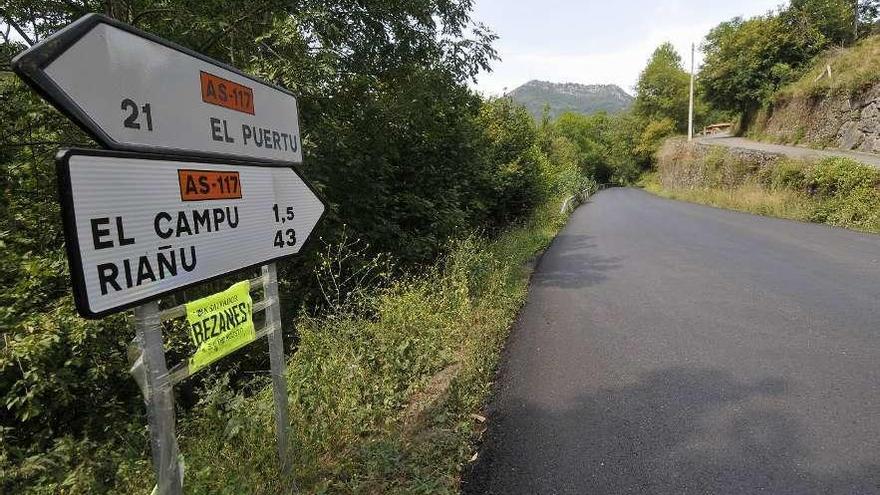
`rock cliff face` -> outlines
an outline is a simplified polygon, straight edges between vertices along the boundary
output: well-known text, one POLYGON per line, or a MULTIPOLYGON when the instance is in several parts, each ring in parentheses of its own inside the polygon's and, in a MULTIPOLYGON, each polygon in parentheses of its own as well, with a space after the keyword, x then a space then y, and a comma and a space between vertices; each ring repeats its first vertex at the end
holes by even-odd
POLYGON ((825 97, 794 98, 777 101, 769 112, 759 115, 756 124, 756 129, 763 134, 783 142, 841 149, 880 153, 880 83, 855 95, 833 95, 825 97))

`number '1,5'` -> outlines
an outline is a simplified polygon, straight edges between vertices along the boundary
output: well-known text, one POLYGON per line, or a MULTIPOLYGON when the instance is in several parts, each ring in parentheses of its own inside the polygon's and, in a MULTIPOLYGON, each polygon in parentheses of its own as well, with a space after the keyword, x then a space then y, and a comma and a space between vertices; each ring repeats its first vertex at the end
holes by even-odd
POLYGON ((294 208, 291 206, 286 207, 285 211, 285 215, 283 218, 280 214, 280 210, 278 204, 274 204, 272 207, 276 222, 282 222, 292 220, 295 218, 294 208))

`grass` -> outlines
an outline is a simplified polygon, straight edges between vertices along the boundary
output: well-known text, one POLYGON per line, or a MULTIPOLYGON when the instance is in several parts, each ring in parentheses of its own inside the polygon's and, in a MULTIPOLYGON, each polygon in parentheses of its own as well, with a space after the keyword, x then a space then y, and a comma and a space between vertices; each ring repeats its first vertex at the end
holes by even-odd
POLYGON ((872 233, 880 233, 880 170, 868 166, 846 158, 827 158, 816 163, 797 160, 781 159, 770 163, 758 164, 732 154, 725 148, 714 147, 708 151, 701 150, 679 139, 668 140, 657 154, 656 170, 641 179, 640 185, 650 192, 664 197, 768 216, 820 223, 872 233))
MULTIPOLYGON (((473 415, 480 412, 489 394, 501 348, 516 314, 525 300, 530 272, 526 263, 549 244, 566 219, 558 210, 563 198, 553 198, 520 225, 491 240, 475 236, 456 243, 449 256, 436 265, 378 291, 367 291, 359 300, 326 317, 301 319, 296 326, 301 340, 287 371, 295 479, 282 481, 277 468, 271 391, 265 382, 257 394, 246 397, 230 389, 227 378, 219 376, 201 398, 198 415, 180 424, 180 441, 186 464, 186 489, 188 493, 235 494, 283 494, 283 484, 294 480, 302 493, 458 493, 460 473, 473 454, 474 446, 484 427, 473 415)), ((153 482, 148 464, 142 463, 138 472, 126 477, 128 485, 115 487, 119 493, 148 493, 153 482)))
POLYGON ((773 191, 759 184, 753 183, 742 184, 731 188, 716 188, 708 187, 667 189, 663 187, 655 173, 644 176, 640 184, 644 189, 659 196, 674 199, 751 213, 766 216, 805 221, 810 220, 813 207, 810 201, 799 194, 791 191, 773 191))
POLYGON ((852 94, 868 86, 875 84, 880 77, 880 36, 872 36, 862 40, 852 47, 846 48, 833 48, 816 58, 811 67, 800 79, 782 89, 779 93, 780 98, 791 98, 821 96, 829 94, 852 94), (826 73, 828 65, 831 65, 831 78, 826 73))

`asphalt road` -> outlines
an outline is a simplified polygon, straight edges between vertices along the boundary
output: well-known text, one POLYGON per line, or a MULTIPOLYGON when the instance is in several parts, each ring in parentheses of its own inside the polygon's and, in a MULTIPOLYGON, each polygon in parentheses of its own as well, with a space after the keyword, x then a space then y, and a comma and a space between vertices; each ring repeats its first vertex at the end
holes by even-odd
POLYGON ((783 145, 759 142, 739 137, 725 135, 700 137, 695 140, 707 144, 725 146, 735 148, 748 149, 774 153, 798 159, 811 160, 816 160, 828 157, 846 157, 874 167, 880 168, 880 154, 834 149, 815 149, 799 146, 783 145))
POLYGON ((610 189, 579 208, 537 266, 527 303, 506 347, 495 395, 488 411, 488 431, 477 461, 463 480, 463 493, 524 494, 880 494, 880 237, 823 226, 766 218, 663 199, 635 189, 610 189))

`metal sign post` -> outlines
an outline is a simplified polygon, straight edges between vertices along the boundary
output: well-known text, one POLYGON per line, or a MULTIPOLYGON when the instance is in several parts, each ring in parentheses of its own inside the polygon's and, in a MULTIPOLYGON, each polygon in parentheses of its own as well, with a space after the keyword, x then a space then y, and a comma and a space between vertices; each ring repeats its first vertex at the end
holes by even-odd
POLYGON ((270 361, 275 408, 276 432, 277 446, 283 479, 293 482, 291 474, 291 465, 288 453, 288 437, 287 433, 288 417, 288 395, 285 377, 285 367, 282 326, 280 312, 280 300, 278 295, 276 263, 272 263, 261 268, 265 280, 264 291, 266 299, 272 301, 271 307, 267 309, 266 318, 266 326, 273 329, 268 336, 270 361))
POLYGON ((182 474, 179 469, 177 438, 176 440, 173 390, 166 363, 158 302, 152 301, 134 309, 138 345, 142 351, 140 357, 142 361, 144 384, 143 392, 148 414, 151 446, 154 467, 156 474, 158 493, 162 495, 177 495, 182 493, 182 474))

